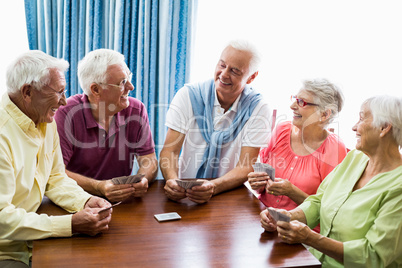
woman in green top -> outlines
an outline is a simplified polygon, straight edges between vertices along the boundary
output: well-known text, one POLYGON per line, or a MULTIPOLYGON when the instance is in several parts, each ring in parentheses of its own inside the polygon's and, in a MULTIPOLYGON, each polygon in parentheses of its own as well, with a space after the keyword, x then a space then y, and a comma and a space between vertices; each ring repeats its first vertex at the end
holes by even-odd
POLYGON ((311 247, 311 251, 321 262, 323 267, 402 267, 402 157, 399 149, 402 145, 402 99, 388 96, 378 96, 366 100, 361 107, 359 120, 353 128, 357 136, 356 150, 352 150, 346 157, 325 179, 318 189, 316 194, 309 197, 298 207, 291 211, 277 210, 290 216, 292 222, 276 221, 265 211, 261 212, 261 221, 263 228, 267 231, 276 231, 285 243, 303 243, 311 247), (315 227, 319 222, 321 227, 320 234, 314 232, 310 229, 315 227))

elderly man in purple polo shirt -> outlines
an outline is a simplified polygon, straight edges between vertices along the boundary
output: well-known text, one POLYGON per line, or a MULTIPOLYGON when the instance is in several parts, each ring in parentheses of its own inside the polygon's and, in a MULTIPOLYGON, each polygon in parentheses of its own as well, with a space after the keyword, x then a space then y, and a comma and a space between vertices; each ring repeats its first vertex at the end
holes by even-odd
POLYGON ((146 193, 148 186, 156 177, 158 165, 146 110, 144 104, 137 99, 128 96, 129 92, 135 88, 131 83, 131 73, 125 62, 123 55, 115 51, 107 49, 98 49, 87 54, 78 64, 78 79, 85 94, 78 94, 67 99, 67 105, 59 109, 55 116, 67 175, 76 180, 78 184, 88 192, 96 195, 103 196, 113 202, 121 201, 131 196, 140 197, 146 193), (135 158, 139 166, 138 173, 146 175, 140 182, 132 184, 114 184, 111 179, 117 177, 131 175, 135 158))

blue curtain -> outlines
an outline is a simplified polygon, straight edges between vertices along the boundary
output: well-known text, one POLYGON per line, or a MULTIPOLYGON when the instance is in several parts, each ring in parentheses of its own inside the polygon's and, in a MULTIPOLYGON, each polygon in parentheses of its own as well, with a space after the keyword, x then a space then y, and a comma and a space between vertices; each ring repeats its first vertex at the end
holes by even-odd
POLYGON ((147 106, 152 131, 156 146, 157 156, 162 147, 166 132, 164 125, 165 115, 169 104, 176 91, 189 81, 190 50, 193 40, 198 0, 132 0, 25 0, 25 6, 29 45, 30 49, 38 49, 56 57, 66 59, 71 65, 66 75, 68 96, 81 93, 77 77, 77 65, 79 60, 83 58, 85 54, 95 49, 102 48, 114 49, 125 55, 127 64, 134 75, 133 82, 135 89, 130 95, 141 100, 147 106))

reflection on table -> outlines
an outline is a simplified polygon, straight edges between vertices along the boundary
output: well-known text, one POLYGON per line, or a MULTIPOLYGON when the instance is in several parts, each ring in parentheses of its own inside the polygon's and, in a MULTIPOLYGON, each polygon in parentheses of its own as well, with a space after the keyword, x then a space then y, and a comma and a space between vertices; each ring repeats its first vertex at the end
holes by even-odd
MULTIPOLYGON (((289 245, 281 242, 276 233, 265 233, 260 225, 259 212, 265 208, 245 186, 214 196, 208 203, 199 205, 185 199, 179 202, 174 202, 167 199, 163 191, 164 181, 157 181, 152 184, 145 197, 129 199, 113 209, 113 213, 109 231, 103 234, 92 237, 81 235, 70 238, 53 238, 34 241, 32 264, 33 268, 54 267, 180 267, 320 267, 320 263, 301 245, 289 245), (175 221, 159 222, 153 217, 156 213, 177 212, 183 218, 175 221)), ((58 215, 67 214, 64 210, 54 205, 49 199, 44 199, 38 213, 46 213, 50 215, 58 215)))

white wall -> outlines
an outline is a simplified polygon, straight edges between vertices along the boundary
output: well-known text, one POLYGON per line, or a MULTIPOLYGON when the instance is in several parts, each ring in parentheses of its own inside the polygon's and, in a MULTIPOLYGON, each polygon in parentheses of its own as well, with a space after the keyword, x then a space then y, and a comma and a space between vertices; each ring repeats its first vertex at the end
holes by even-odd
MULTIPOLYGON (((200 0, 195 48, 191 81, 198 81, 211 78, 221 51, 225 44, 231 39, 246 38, 256 44, 263 53, 263 62, 259 75, 253 84, 260 89, 272 107, 278 109, 279 120, 290 120, 289 95, 297 93, 304 78, 326 77, 342 87, 346 99, 345 107, 335 125, 336 129, 348 147, 353 148, 355 143, 354 133, 350 130, 357 118, 361 102, 370 96, 378 94, 402 95, 399 79, 402 73, 402 16, 400 15, 399 0, 339 0, 335 1, 321 0, 200 0)), ((10 61, 28 48, 23 0, 1 0, 0 5, 0 33, 3 38, 0 44, 0 94, 6 91, 5 82, 5 71, 10 61)))
POLYGON ((260 89, 271 106, 278 109, 278 114, 284 119, 290 120, 289 97, 300 89, 302 80, 309 78, 324 77, 339 85, 343 91, 346 100, 345 107, 335 125, 336 130, 349 148, 354 148, 355 136, 351 129, 358 117, 361 102, 371 96, 379 94, 402 95, 400 80, 402 73, 402 18, 400 10, 400 1, 394 0, 381 1, 363 0, 339 0, 335 1, 317 0, 200 0, 199 7, 196 42, 191 78, 192 82, 211 78, 221 51, 225 44, 231 39, 246 38, 258 46, 263 54, 263 61, 258 78, 252 83, 260 89))
POLYGON ((6 93, 5 76, 6 70, 10 62, 20 54, 29 49, 26 31, 24 0, 0 0, 0 34, 2 37, 0 43, 0 97, 5 91, 6 93))

